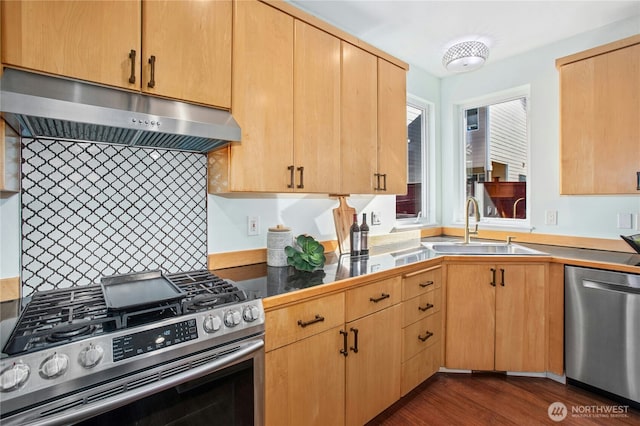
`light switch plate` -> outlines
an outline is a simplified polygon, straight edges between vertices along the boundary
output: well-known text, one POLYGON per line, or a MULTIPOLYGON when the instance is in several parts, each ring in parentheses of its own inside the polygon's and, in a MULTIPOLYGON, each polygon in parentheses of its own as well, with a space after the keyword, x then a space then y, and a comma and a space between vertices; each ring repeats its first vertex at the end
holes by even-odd
POLYGON ((633 216, 632 213, 618 213, 617 218, 617 227, 620 229, 632 229, 632 220, 633 216))
POLYGON ((545 224, 548 225, 557 225, 558 223, 558 214, 557 210, 546 210, 545 213, 545 224))
POLYGON ((247 219, 247 235, 250 236, 256 236, 260 234, 260 225, 259 216, 248 216, 247 219))

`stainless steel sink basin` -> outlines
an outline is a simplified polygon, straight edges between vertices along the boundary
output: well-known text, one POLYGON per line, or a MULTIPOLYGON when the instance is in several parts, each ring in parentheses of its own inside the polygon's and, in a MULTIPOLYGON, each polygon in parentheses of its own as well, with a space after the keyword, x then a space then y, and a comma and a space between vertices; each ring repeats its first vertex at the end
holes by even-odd
POLYGON ((484 242, 473 242, 466 244, 458 242, 444 242, 440 243, 422 243, 438 254, 463 255, 547 255, 545 253, 515 244, 484 242))

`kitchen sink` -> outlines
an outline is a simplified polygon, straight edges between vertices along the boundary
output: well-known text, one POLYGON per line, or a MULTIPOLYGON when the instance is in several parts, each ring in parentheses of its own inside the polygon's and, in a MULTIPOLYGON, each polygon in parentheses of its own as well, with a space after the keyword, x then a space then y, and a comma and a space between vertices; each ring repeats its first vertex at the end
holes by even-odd
POLYGON ((471 242, 467 244, 459 242, 443 242, 441 243, 424 243, 422 244, 439 254, 462 255, 544 255, 548 254, 539 251, 515 244, 484 242, 471 242))

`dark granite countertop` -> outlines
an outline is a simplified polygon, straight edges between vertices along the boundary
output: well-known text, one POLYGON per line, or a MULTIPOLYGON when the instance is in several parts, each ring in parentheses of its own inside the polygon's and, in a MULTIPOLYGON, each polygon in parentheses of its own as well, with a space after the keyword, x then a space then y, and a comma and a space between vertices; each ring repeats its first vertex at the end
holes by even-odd
MULTIPOLYGON (((457 237, 429 237, 414 241, 373 248, 371 256, 355 258, 345 255, 340 256, 335 253, 328 253, 324 269, 313 273, 299 273, 291 267, 271 267, 264 264, 244 266, 215 270, 216 274, 224 278, 232 279, 248 292, 249 297, 269 297, 330 283, 353 277, 366 275, 436 258, 441 256, 419 243, 449 242, 462 241, 457 237)), ((548 254, 556 260, 570 264, 583 264, 587 262, 586 266, 604 269, 620 269, 627 272, 640 273, 640 254, 626 253, 526 243, 516 243, 548 254)))

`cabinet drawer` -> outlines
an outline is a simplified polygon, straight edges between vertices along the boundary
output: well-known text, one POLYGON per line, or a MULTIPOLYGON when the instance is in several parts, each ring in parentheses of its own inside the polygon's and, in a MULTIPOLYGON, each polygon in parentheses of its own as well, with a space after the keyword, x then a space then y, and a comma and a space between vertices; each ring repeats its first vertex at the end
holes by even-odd
POLYGON ((376 312, 400 302, 401 300, 401 277, 399 276, 346 291, 346 302, 347 310, 346 317, 346 322, 352 321, 372 313, 376 312))
POLYGON ((334 295, 323 297, 265 313, 265 350, 268 351, 319 333, 344 323, 345 307, 344 293, 339 293, 334 295))
POLYGON ((441 326, 441 312, 427 317, 422 320, 408 326, 403 329, 403 361, 407 360, 426 348, 441 340, 442 327, 441 326))
POLYGON ((433 290, 403 302, 403 328, 421 319, 439 312, 441 307, 441 288, 437 288, 433 290))
POLYGON ((425 380, 437 372, 442 364, 441 359, 441 344, 434 344, 419 353, 402 364, 401 383, 401 396, 405 395, 425 380))
POLYGON ((417 271, 405 274, 403 277, 402 293, 402 300, 407 300, 419 295, 431 291, 435 288, 441 288, 441 266, 436 267, 417 271))

